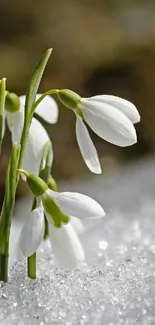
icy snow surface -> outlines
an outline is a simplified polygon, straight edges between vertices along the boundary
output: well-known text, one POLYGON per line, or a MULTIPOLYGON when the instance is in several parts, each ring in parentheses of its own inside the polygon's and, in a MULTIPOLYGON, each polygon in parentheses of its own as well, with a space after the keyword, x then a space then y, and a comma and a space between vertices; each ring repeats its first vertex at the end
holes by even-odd
MULTIPOLYGON (((13 263, 10 272, 10 282, 6 285, 1 284, 0 293, 0 324, 10 325, 39 324, 37 325, 51 324, 82 325, 86 324, 93 325, 114 325, 123 324, 127 325, 136 324, 142 325, 155 324, 155 159, 151 158, 126 168, 118 174, 107 178, 94 178, 89 181, 61 184, 60 189, 79 191, 95 198, 103 205, 107 215, 102 221, 91 222, 85 221, 84 230, 80 235, 81 239, 86 251, 88 265, 82 265, 76 270, 55 269, 48 242, 43 244, 38 255, 38 279, 34 281, 26 278, 24 262, 13 263)), ((16 232, 14 230, 14 241, 16 232)))

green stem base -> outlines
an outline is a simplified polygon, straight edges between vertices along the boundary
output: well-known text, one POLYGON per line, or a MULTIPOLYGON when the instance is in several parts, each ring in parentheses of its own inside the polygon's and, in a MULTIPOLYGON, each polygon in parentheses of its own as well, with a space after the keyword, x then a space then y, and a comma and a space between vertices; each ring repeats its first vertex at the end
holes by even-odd
POLYGON ((4 255, 0 254, 0 281, 4 281, 5 283, 8 282, 8 257, 9 259, 8 255, 4 255))
POLYGON ((32 279, 36 279, 36 253, 33 254, 33 255, 27 258, 27 265, 28 277, 32 279))

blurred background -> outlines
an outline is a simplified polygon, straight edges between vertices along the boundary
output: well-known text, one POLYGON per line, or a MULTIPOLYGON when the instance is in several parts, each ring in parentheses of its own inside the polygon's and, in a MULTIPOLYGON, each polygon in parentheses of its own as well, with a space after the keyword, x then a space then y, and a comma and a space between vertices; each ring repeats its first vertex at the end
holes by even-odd
MULTIPOLYGON (((69 0, 64 1, 60 0, 51 0, 22 1, 18 0, 10 1, 0 0, 0 78, 6 77, 9 91, 15 92, 19 95, 25 94, 29 77, 37 61, 45 50, 49 47, 53 47, 53 52, 41 84, 40 92, 53 88, 70 88, 84 97, 100 94, 112 94, 131 100, 137 107, 141 116, 141 122, 136 127, 138 135, 138 143, 134 146, 122 149, 103 141, 89 130, 92 138, 97 148, 102 164, 105 175, 116 171, 131 160, 140 159, 145 155, 153 154, 155 149, 155 1, 147 0, 69 0)), ((85 165, 78 148, 75 135, 75 118, 73 113, 59 104, 60 116, 58 124, 51 126, 45 124, 53 142, 55 156, 53 168, 53 175, 57 180, 93 177, 85 165)), ((10 144, 10 136, 8 132, 3 145, 3 154, 0 167, 0 181, 1 197, 3 196, 5 171, 7 166, 10 144)), ((19 194, 25 193, 22 186, 19 194)))

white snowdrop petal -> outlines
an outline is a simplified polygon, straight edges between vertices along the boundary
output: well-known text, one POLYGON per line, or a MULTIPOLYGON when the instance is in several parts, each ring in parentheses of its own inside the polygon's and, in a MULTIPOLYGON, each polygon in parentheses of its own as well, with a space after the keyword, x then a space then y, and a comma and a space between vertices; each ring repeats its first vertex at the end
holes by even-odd
POLYGON ((42 207, 38 207, 32 211, 26 219, 26 221, 21 232, 20 239, 20 244, 21 250, 24 256, 26 257, 30 256, 37 251, 37 250, 41 243, 43 239, 45 227, 44 222, 44 216, 43 209, 42 207))
POLYGON ((26 97, 26 96, 27 95, 23 95, 19 97, 22 109, 25 105, 26 97))
POLYGON ((88 102, 87 100, 82 100, 79 106, 83 113, 85 119, 88 124, 91 128, 98 136, 107 141, 113 144, 123 147, 132 145, 137 142, 137 138, 135 129, 132 123, 125 114, 116 108, 110 105, 97 102, 93 101, 88 102))
POLYGON ((138 123, 140 120, 140 115, 137 109, 134 104, 127 100, 119 97, 118 96, 108 95, 97 95, 86 99, 90 102, 91 101, 95 102, 94 101, 108 104, 115 107, 116 108, 122 112, 130 119, 132 123, 138 123))
MULTIPOLYGON (((24 169, 30 173, 32 173, 38 175, 39 171, 39 168, 42 156, 42 152, 45 145, 49 139, 49 137, 45 129, 39 121, 34 118, 33 117, 32 122, 29 131, 27 143, 23 162, 23 169, 24 169)), ((22 175, 22 178, 25 179, 25 175, 22 175)))
POLYGON ((76 124, 76 134, 77 140, 81 153, 86 164, 89 169, 94 173, 99 174, 102 172, 97 152, 95 147, 91 139, 88 131, 86 127, 81 118, 77 115, 76 124))
MULTIPOLYGON (((58 115, 59 111, 58 110, 58 106, 55 100, 50 96, 46 96, 43 100, 37 107, 35 111, 35 113, 41 117, 47 122, 52 124, 56 123, 58 119, 58 115)), ((36 100, 40 98, 41 94, 37 94, 36 99, 36 100)))
POLYGON ((12 143, 14 144, 16 141, 18 145, 20 142, 22 132, 24 123, 24 112, 22 109, 14 113, 11 113, 7 112, 7 121, 9 129, 11 133, 12 143))
POLYGON ((55 257, 56 265, 56 266, 60 267, 71 268, 79 267, 78 266, 79 263, 84 261, 85 259, 85 255, 81 242, 72 226, 70 222, 66 225, 62 225, 62 227, 60 228, 55 228, 50 222, 49 227, 49 238, 51 242, 53 252, 55 257))
POLYGON ((103 209, 99 203, 98 203, 93 199, 85 195, 79 193, 71 192, 62 192, 58 193, 53 191, 49 189, 46 191, 46 195, 50 195, 54 200, 55 202, 65 214, 69 216, 73 216, 81 219, 88 218, 100 218, 104 216, 105 214, 103 209))
POLYGON ((73 227, 77 234, 80 234, 84 232, 85 230, 85 228, 82 221, 80 219, 76 218, 75 218, 71 216, 70 223, 73 227))

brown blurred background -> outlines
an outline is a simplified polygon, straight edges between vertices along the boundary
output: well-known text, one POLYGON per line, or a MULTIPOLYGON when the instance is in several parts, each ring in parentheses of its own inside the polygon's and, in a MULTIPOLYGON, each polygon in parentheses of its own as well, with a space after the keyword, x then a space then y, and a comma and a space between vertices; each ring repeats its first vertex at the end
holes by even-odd
MULTIPOLYGON (((146 0, 63 0, 26 1, 16 0, 12 1, 0 0, 0 78, 6 77, 9 90, 15 92, 19 95, 25 94, 28 79, 37 61, 45 50, 49 47, 53 47, 53 52, 40 87, 40 92, 53 88, 70 88, 85 97, 97 94, 111 94, 123 97, 133 102, 137 107, 141 115, 141 123, 136 126, 138 134, 138 145, 122 149, 105 142, 90 131, 91 136, 97 147, 105 173, 110 172, 131 159, 135 159, 154 152, 155 146, 155 0, 146 0)), ((74 114, 59 104, 60 112, 59 123, 53 126, 46 125, 53 141, 55 156, 53 174, 56 179, 79 177, 92 177, 84 163, 76 143, 75 132, 75 119, 74 114)), ((5 171, 8 159, 10 143, 9 132, 3 144, 3 156, 1 160, 0 177, 1 194, 3 192, 5 171)))

